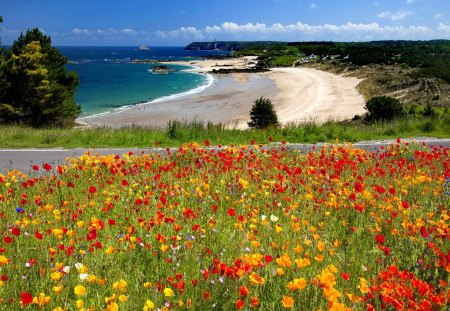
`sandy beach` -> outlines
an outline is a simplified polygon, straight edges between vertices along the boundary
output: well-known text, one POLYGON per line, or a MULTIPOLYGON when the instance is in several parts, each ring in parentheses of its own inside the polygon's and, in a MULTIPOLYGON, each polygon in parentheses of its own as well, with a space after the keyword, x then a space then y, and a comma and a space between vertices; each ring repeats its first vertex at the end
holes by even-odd
MULTIPOLYGON (((365 104, 364 98, 357 92, 356 87, 361 80, 356 78, 345 77, 309 68, 276 68, 264 73, 251 73, 215 74, 212 85, 200 92, 169 100, 144 104, 101 115, 77 119, 82 123, 94 126, 118 127, 135 125, 157 127, 165 127, 170 120, 177 120, 189 122, 193 120, 225 124, 229 127, 245 129, 249 120, 249 113, 254 100, 263 96, 271 99, 275 107, 281 123, 300 122, 313 120, 321 122, 331 119, 340 119, 351 118, 356 114, 361 114, 365 112, 363 108, 365 104)), ((244 57, 235 59, 215 60, 205 60, 176 63, 197 67, 188 71, 206 73, 214 69, 225 68, 247 68, 253 66, 256 57, 244 57)))

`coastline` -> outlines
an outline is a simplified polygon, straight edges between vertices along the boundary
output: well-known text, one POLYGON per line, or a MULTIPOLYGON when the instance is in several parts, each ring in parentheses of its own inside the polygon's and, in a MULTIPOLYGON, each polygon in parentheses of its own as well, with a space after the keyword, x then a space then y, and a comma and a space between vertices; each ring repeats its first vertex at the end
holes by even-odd
MULTIPOLYGON (((294 122, 338 120, 351 118, 355 115, 364 113, 365 99, 356 91, 356 86, 362 80, 355 78, 345 77, 309 68, 275 68, 268 72, 260 73, 235 73, 222 75, 218 74, 213 75, 214 80, 208 86, 193 92, 161 98, 151 102, 123 108, 119 110, 100 115, 89 116, 77 119, 79 123, 89 126, 105 126, 114 128, 134 125, 161 128, 165 127, 170 120, 208 122, 225 124, 229 128, 236 128, 245 129, 249 120, 249 113, 254 100, 263 96, 272 100, 280 121, 283 124, 294 122)), ((256 57, 244 57, 235 59, 170 62, 176 64, 192 67, 184 71, 207 74, 214 69, 227 68, 248 68, 253 66, 256 61, 256 57)))

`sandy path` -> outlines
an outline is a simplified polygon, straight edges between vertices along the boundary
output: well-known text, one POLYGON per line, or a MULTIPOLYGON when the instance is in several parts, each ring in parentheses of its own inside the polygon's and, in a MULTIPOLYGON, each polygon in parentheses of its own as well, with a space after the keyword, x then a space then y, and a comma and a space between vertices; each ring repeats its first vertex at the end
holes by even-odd
POLYGON ((280 119, 282 123, 299 122, 314 120, 320 122, 331 120, 338 120, 350 118, 357 114, 363 114, 365 102, 363 96, 358 93, 356 87, 361 80, 356 78, 349 77, 345 77, 310 68, 276 68, 266 74, 275 81, 278 88, 278 92, 273 101, 280 119))

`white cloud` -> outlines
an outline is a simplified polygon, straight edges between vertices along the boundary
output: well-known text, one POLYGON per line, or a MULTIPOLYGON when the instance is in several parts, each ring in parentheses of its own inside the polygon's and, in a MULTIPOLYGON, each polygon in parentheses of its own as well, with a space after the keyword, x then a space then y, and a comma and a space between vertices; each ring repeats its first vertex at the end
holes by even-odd
POLYGON ((176 30, 166 31, 157 31, 156 34, 160 37, 164 39, 194 39, 196 40, 203 39, 203 32, 199 30, 198 30, 194 27, 182 27, 176 30))
POLYGON ((410 16, 414 14, 414 12, 410 10, 399 10, 395 12, 387 11, 383 12, 377 15, 380 18, 384 18, 389 19, 393 21, 400 21, 405 19, 410 16))
POLYGON ((112 28, 110 28, 105 30, 103 29, 99 29, 91 30, 83 28, 84 29, 77 28, 73 28, 75 29, 72 29, 71 33, 78 36, 101 37, 110 37, 122 35, 123 36, 135 36, 139 34, 143 34, 146 32, 140 32, 140 33, 132 29, 128 28, 126 28, 119 30, 112 28))
POLYGON ((406 0, 406 3, 409 4, 410 4, 416 1, 417 0, 406 0))
POLYGON ((314 3, 311 3, 310 5, 310 9, 315 10, 313 9, 317 9, 318 6, 314 3))
POLYGON ((185 27, 175 30, 156 33, 161 37, 167 39, 174 39, 183 38, 187 40, 199 40, 197 39, 210 40, 216 39, 223 40, 268 40, 291 41, 325 40, 340 41, 359 41, 393 39, 421 39, 450 38, 450 26, 442 23, 437 28, 432 28, 424 26, 383 26, 377 23, 361 24, 363 23, 348 23, 340 25, 327 24, 319 25, 312 25, 299 22, 292 24, 287 24, 275 23, 271 25, 267 25, 263 23, 255 23, 239 24, 232 22, 226 22, 219 25, 206 26, 203 30, 191 27, 185 27))
POLYGON ((433 17, 436 19, 440 19, 445 15, 442 13, 438 13, 433 17))

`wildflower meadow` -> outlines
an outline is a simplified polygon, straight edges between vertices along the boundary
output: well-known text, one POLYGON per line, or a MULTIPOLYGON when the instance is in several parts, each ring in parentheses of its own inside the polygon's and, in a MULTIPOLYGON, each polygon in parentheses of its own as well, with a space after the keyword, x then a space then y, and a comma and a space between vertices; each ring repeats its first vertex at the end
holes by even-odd
POLYGON ((31 167, 27 174, 13 170, 0 176, 0 310, 285 310, 445 310, 450 302, 450 168, 449 149, 397 142, 375 153, 361 150, 348 145, 330 145, 306 152, 287 151, 283 145, 274 149, 256 145, 234 146, 218 150, 208 149, 208 141, 202 144, 187 144, 166 157, 156 154, 131 154, 102 156, 89 153, 79 158, 69 158, 64 166, 47 164, 31 167))

